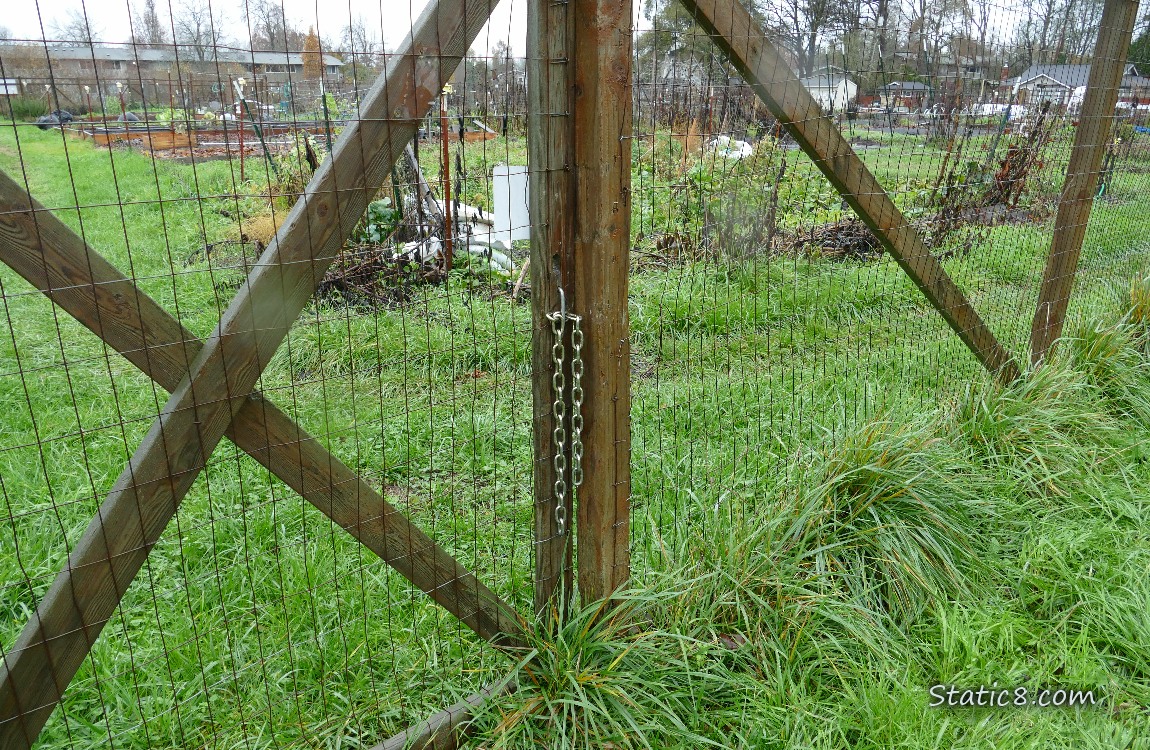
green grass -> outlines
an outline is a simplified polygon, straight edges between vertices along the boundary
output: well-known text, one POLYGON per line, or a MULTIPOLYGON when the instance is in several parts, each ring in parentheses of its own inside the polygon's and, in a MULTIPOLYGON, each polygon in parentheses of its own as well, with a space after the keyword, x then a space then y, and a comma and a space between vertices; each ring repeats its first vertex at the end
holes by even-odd
MULTIPOLYGON (((577 611, 567 628, 535 643, 536 661, 523 668, 515 695, 490 703, 477 719, 477 747, 804 748, 1143 747, 1150 727, 1150 632, 1147 625, 1150 503, 1145 500, 1147 434, 1141 417, 1126 407, 1128 393, 1116 396, 1095 385, 1091 371, 1059 360, 1007 387, 987 383, 958 398, 953 407, 868 421, 794 459, 790 480, 763 483, 758 507, 691 499, 691 533, 665 536, 646 559, 645 586, 622 595, 620 609, 592 625, 596 605, 577 611), (930 688, 937 684, 1038 689, 1063 685, 1092 691, 1100 704, 1085 708, 930 708, 930 688)), ((1122 362, 1136 347, 1106 354, 1122 362)), ((1137 392, 1150 394, 1150 378, 1141 378, 1137 392)))
MULTIPOLYGON (((1139 174, 1120 173, 1111 200, 1096 205, 1060 359, 1007 389, 992 383, 894 262, 844 263, 788 256, 709 254, 692 263, 637 269, 631 274, 633 562, 635 588, 612 618, 583 610, 563 628, 535 634, 536 659, 518 674, 519 689, 480 718, 484 746, 625 747, 1133 747, 1149 734, 1147 508, 1145 316, 1130 315, 1130 278, 1146 274, 1149 229, 1139 174), (962 712, 926 708, 930 684, 1102 685, 1109 706, 1095 710, 962 712)), ((41 747, 125 746, 367 746, 507 673, 512 666, 226 441, 198 481, 47 727, 41 747)), ((449 287, 418 287, 409 302, 376 312, 309 305, 260 381, 267 394, 522 612, 531 608, 530 316, 526 303, 510 304, 489 277, 458 273, 449 287)), ((8 533, 0 551, 0 643, 9 646, 167 396, 9 271, 0 268, 0 490, 8 533)), ((30 128, 0 128, 0 168, 19 177, 24 163, 33 194, 198 335, 208 334, 243 278, 242 252, 225 243, 206 256, 202 247, 238 235, 267 209, 258 168, 245 185, 227 162, 154 162, 143 152, 101 150, 30 128)), ((1009 349, 1024 351, 1050 227, 1004 225, 944 264, 1009 349)), ((882 180, 908 202, 941 153, 907 136, 884 136, 890 147, 862 152, 882 180)), ((520 162, 522 141, 497 139, 467 150, 465 194, 485 197, 481 174, 495 161, 520 162)), ((811 178, 800 174, 780 202, 784 220, 795 226, 838 218, 838 204, 808 214, 811 178)), ((722 176, 714 187, 753 190, 755 174, 722 176)))

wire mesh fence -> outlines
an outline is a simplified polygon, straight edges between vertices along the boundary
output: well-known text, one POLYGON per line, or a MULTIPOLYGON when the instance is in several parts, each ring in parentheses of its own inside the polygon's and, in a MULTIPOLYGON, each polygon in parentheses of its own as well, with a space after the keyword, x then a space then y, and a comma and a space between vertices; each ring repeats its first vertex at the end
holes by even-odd
MULTIPOLYGON (((633 318, 636 512, 650 511, 649 524, 636 523, 634 544, 659 557, 721 509, 726 513, 775 513, 794 496, 786 489, 807 480, 814 459, 869 422, 933 409, 967 390, 984 370, 926 298, 763 102, 692 12, 674 2, 651 5, 635 40, 633 318)), ((1035 24, 1033 4, 985 4, 969 7, 863 5, 848 11, 781 3, 756 6, 760 18, 789 52, 796 79, 766 80, 786 99, 801 82, 819 107, 804 114, 809 121, 829 117, 891 198, 908 226, 919 235, 1003 346, 1025 361, 1036 303, 1091 64, 1101 5, 1065 38, 1035 24), (803 13, 848 14, 842 31, 803 37, 803 13)), ((1144 271, 1144 244, 1124 233, 1137 226, 1146 180, 1137 164, 1149 114, 1146 83, 1136 65, 1125 65, 1116 108, 1106 115, 1105 153, 1082 273, 1076 280, 1076 313, 1112 301, 1113 287, 1144 271)))
MULTIPOLYGON (((553 349, 538 347, 559 283, 589 326, 589 346, 605 346, 589 303, 597 277, 565 246, 561 216, 591 200, 560 193, 558 182, 596 162, 559 135, 572 121, 568 37, 522 41, 527 3, 517 0, 486 26, 493 4, 474 0, 322 9, 259 1, 240 12, 213 2, 111 6, 91 0, 69 12, 36 11, 1 47, 0 301, 6 325, 0 351, 0 481, 6 538, 0 550, 0 643, 5 664, 0 733, 12 747, 165 746, 371 746, 504 675, 513 665, 497 647, 516 644, 539 606, 541 579, 555 585, 568 567, 539 568, 544 555, 570 556, 570 535, 556 532, 550 480, 566 477, 566 503, 579 496, 569 467, 551 475, 556 403, 572 405, 571 378, 553 391, 553 349)), ((944 406, 985 375, 998 347, 1023 368, 1076 135, 1089 116, 1104 123, 1101 160, 1070 318, 1112 305, 1132 276, 1146 275, 1150 74, 1124 53, 1113 106, 1089 113, 1101 3, 865 3, 834 9, 791 3, 757 3, 750 14, 782 52, 786 71, 736 58, 756 32, 714 22, 715 3, 652 2, 624 14, 631 103, 617 140, 630 148, 621 179, 595 200, 627 208, 623 290, 612 303, 629 330, 612 355, 588 352, 589 381, 620 358, 630 393, 611 445, 623 445, 632 521, 614 521, 631 547, 607 562, 640 586, 651 571, 678 563, 715 523, 778 512, 869 424, 944 406), (846 196, 826 172, 863 170, 827 146, 831 126, 877 181, 846 196)), ((532 12, 566 22, 567 4, 539 2, 532 12)), ((594 395, 587 431, 603 430, 604 397, 594 395)), ((557 362, 570 368, 571 329, 557 362)), ((599 539, 579 536, 580 556, 599 539)), ((596 453, 584 470, 604 471, 596 453)))

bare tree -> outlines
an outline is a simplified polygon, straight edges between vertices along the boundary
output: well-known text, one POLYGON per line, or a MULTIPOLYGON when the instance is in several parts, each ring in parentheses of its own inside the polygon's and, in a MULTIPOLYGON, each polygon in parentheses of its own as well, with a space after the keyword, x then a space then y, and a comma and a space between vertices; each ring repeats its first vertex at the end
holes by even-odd
POLYGON ((380 52, 380 47, 374 35, 367 28, 361 16, 350 20, 347 26, 342 29, 340 37, 339 48, 345 61, 372 68, 377 64, 377 57, 380 52))
POLYGON ((210 0, 185 0, 173 17, 173 22, 176 44, 193 55, 196 60, 203 61, 215 59, 217 48, 225 44, 225 36, 223 30, 225 19, 220 8, 213 6, 210 0))
POLYGON ((103 31, 82 9, 71 8, 60 18, 53 20, 49 26, 50 33, 54 35, 54 42, 61 46, 91 46, 95 40, 99 38, 103 31))
POLYGON ((771 27, 779 33, 784 44, 795 56, 799 72, 805 75, 810 74, 816 66, 821 46, 829 34, 842 27, 846 13, 844 4, 839 0, 763 0, 757 5, 767 19, 771 27))
POLYGON ((155 0, 144 0, 143 7, 134 6, 131 14, 132 34, 132 43, 146 48, 158 49, 168 45, 169 41, 166 26, 161 20, 157 11, 155 0))
POLYGON ((290 24, 286 18, 282 5, 276 0, 248 0, 245 4, 245 11, 253 50, 285 52, 301 50, 305 39, 305 34, 290 24))

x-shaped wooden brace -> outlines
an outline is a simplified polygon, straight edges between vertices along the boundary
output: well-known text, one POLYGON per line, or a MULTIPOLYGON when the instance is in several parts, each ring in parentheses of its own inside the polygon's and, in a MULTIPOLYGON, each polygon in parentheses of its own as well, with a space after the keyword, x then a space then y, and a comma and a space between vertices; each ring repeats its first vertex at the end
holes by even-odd
MULTIPOLYGON (((484 636, 515 646, 519 626, 510 608, 391 508, 374 491, 253 390, 256 380, 296 319, 391 165, 487 18, 496 0, 442 0, 425 11, 405 48, 369 93, 358 120, 349 126, 208 340, 200 343, 73 236, 59 233, 63 225, 26 205, 23 235, 39 242, 25 267, 30 279, 173 394, 14 647, 7 652, 0 680, 0 747, 29 747, 205 461, 225 433, 396 567, 412 562, 405 574, 484 636), (330 468, 313 476, 300 468, 330 468), (53 225, 59 236, 44 243, 53 225)), ((933 305, 987 369, 1006 381, 1018 376, 1017 366, 830 120, 822 116, 817 105, 738 0, 681 0, 933 305)))
POLYGON ((0 246, 5 261, 172 394, 14 645, 6 651, 0 678, 0 748, 30 747, 198 474, 224 434, 482 636, 502 646, 518 647, 521 625, 514 610, 385 501, 383 497, 253 389, 259 377, 431 105, 485 23, 497 0, 440 0, 424 11, 401 53, 394 56, 304 193, 208 339, 201 342, 6 176, 0 182, 3 199, 0 246))

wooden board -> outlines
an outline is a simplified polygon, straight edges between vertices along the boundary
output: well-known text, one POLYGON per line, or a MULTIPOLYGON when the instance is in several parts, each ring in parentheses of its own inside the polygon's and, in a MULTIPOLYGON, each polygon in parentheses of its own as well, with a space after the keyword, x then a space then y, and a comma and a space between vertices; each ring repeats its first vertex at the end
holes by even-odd
POLYGON ((1082 109, 1061 195, 1051 245, 1032 325, 1031 338, 1031 358, 1033 365, 1041 362, 1061 335, 1096 190, 1101 166, 1111 135, 1120 85, 1139 4, 1137 0, 1107 0, 1103 10, 1082 109))
POLYGON ((631 208, 632 80, 632 4, 630 0, 570 0, 576 32, 572 53, 575 90, 573 105, 575 135, 574 148, 574 311, 584 317, 586 373, 583 380, 585 429, 583 433, 585 479, 577 494, 577 578, 581 602, 588 603, 607 598, 629 578, 630 489, 630 342, 628 292, 631 208))
POLYGON ((824 116, 817 104, 752 17, 737 0, 680 0, 777 118, 847 202, 980 362, 1000 380, 1013 380, 1019 376, 1018 365, 1004 349, 883 188, 828 117, 824 116))
MULTIPOLYGON (((556 621, 547 614, 554 602, 564 613, 572 591, 571 534, 558 535, 555 514, 556 501, 553 489, 557 476, 553 462, 553 405, 555 398, 552 385, 554 336, 547 315, 559 308, 558 289, 565 284, 565 293, 573 298, 573 284, 565 280, 563 271, 573 263, 573 183, 570 168, 573 157, 573 124, 570 101, 574 85, 566 48, 572 32, 568 5, 547 0, 530 0, 528 7, 527 57, 528 93, 529 205, 532 219, 530 268, 532 317, 533 475, 535 516, 534 527, 534 609, 543 623, 556 621)), ((570 491, 565 502, 569 528, 574 520, 570 491)), ((561 396, 570 415, 570 384, 561 396)), ((562 477, 570 487, 570 469, 562 477)))
POLYGON ((84 138, 89 138, 99 145, 108 147, 111 143, 141 140, 150 150, 169 150, 175 148, 189 148, 197 146, 196 132, 178 133, 170 128, 150 128, 146 130, 142 129, 124 132, 110 131, 81 131, 84 138))
POLYGON ((359 117, 344 129, 329 160, 323 163, 215 329, 196 356, 94 518, 5 659, 5 670, 0 675, 0 701, 21 720, 0 723, 0 748, 29 748, 184 497, 314 290, 407 143, 490 14, 495 0, 440 0, 425 9, 403 49, 391 61, 363 101, 359 117))
POLYGON ((476 708, 488 700, 513 691, 516 683, 509 677, 496 685, 488 686, 446 709, 438 712, 427 719, 373 747, 372 750, 456 750, 468 733, 468 725, 476 708))

